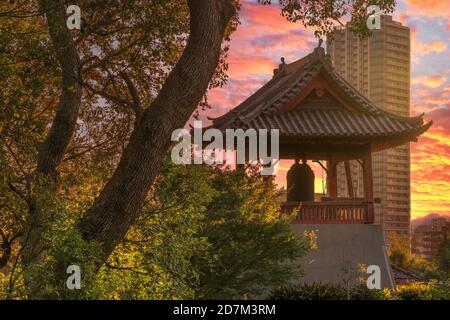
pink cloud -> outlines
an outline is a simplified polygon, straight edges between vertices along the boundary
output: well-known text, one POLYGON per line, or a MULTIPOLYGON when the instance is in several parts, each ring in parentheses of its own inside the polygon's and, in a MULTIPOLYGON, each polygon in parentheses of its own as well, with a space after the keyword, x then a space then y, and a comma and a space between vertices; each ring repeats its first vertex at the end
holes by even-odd
POLYGON ((281 14, 281 10, 277 5, 267 6, 244 2, 240 14, 241 25, 239 25, 237 30, 231 37, 230 49, 228 58, 229 68, 228 72, 229 80, 225 87, 212 90, 209 94, 209 103, 214 107, 207 115, 213 117, 223 114, 236 106, 260 87, 273 76, 273 70, 278 66, 281 57, 285 57, 288 63, 296 60, 308 53, 317 43, 312 30, 307 31, 301 24, 289 22, 281 14))
POLYGON ((449 18, 448 13, 449 7, 450 5, 448 1, 444 0, 405 0, 404 2, 407 4, 409 12, 412 15, 422 16, 429 17, 442 17, 447 19, 449 18))

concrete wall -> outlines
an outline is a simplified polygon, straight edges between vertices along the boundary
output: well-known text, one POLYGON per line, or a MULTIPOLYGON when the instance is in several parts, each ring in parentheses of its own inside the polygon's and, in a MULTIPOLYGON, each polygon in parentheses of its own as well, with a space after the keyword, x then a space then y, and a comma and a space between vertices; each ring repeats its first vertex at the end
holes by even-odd
POLYGON ((348 284, 353 285, 357 283, 361 275, 359 266, 363 264, 367 266, 372 265, 379 265, 381 272, 381 286, 384 288, 394 288, 392 272, 386 250, 382 230, 380 225, 353 224, 293 224, 294 231, 301 234, 306 230, 315 230, 317 235, 317 249, 311 251, 299 261, 305 274, 298 282, 338 284, 346 286, 348 284))

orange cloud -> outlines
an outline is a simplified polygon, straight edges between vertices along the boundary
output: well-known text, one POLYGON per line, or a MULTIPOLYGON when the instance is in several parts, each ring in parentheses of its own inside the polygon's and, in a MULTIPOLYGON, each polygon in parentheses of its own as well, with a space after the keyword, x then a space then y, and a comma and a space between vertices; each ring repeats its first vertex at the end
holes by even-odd
POLYGON ((449 1, 443 0, 406 0, 405 2, 408 7, 409 14, 413 15, 417 15, 429 17, 443 17, 448 19, 448 12, 450 5, 449 1))
POLYGON ((233 54, 228 60, 229 64, 229 70, 228 74, 230 78, 235 79, 247 79, 256 76, 261 77, 262 74, 268 77, 272 74, 274 67, 275 69, 276 64, 273 60, 264 56, 256 56, 244 55, 238 56, 233 54))
POLYGON ((434 76, 420 76, 412 78, 411 84, 421 84, 428 87, 433 88, 437 88, 441 86, 446 82, 446 78, 443 76, 436 75, 434 76))
POLYGON ((412 145, 411 172, 412 209, 411 213, 413 218, 432 213, 450 214, 450 135, 448 130, 440 126, 434 126, 418 140, 420 141, 412 145))
POLYGON ((450 107, 442 107, 429 113, 427 118, 434 120, 434 124, 425 134, 420 137, 418 142, 411 145, 411 182, 412 216, 417 217, 431 213, 450 214, 450 107))

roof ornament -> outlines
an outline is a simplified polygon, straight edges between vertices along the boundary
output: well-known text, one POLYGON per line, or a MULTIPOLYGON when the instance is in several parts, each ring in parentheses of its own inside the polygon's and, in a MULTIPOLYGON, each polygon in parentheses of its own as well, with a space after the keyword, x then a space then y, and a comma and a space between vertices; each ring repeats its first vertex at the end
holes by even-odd
POLYGON ((281 57, 281 64, 279 66, 279 71, 283 71, 284 70, 286 65, 285 60, 285 58, 283 57, 281 57))
POLYGON ((317 55, 325 55, 325 51, 323 47, 322 48, 323 40, 322 38, 319 38, 318 46, 314 49, 314 53, 317 55))
POLYGON ((286 65, 285 60, 285 58, 283 57, 281 57, 281 64, 279 64, 279 67, 275 69, 274 70, 273 72, 274 76, 278 74, 279 73, 284 71, 286 65))
POLYGON ((321 48, 323 43, 323 39, 321 38, 319 38, 319 42, 317 48, 321 48))

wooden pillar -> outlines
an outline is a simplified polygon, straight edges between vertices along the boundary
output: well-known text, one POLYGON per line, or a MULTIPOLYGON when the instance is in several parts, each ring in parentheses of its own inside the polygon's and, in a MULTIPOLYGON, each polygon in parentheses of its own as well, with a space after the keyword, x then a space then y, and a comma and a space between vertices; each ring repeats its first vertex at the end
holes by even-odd
POLYGON ((332 198, 337 198, 337 189, 338 185, 337 178, 337 169, 336 167, 337 163, 332 157, 331 159, 327 161, 327 182, 329 197, 332 198))
POLYGON ((363 157, 363 162, 364 184, 364 195, 368 210, 366 218, 366 223, 374 223, 374 206, 373 185, 372 162, 372 156, 370 148, 364 152, 363 157))
POLYGON ((373 202, 373 185, 372 164, 372 156, 370 150, 369 150, 364 153, 363 157, 363 161, 364 183, 364 192, 365 200, 373 202))
POLYGON ((345 166, 346 177, 348 194, 349 194, 349 198, 353 198, 355 197, 354 193, 352 177, 351 172, 350 164, 349 160, 345 160, 344 162, 345 166))

